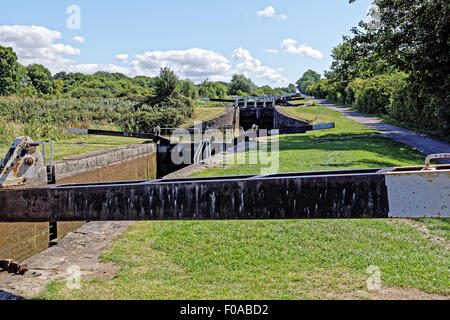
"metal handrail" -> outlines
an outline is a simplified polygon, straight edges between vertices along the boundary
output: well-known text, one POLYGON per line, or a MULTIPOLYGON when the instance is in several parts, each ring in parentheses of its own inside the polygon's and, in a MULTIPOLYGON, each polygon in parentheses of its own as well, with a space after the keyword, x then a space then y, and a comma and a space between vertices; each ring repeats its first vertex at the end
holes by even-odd
POLYGON ((450 153, 443 153, 441 154, 432 154, 427 156, 425 162, 425 168, 426 170, 430 170, 432 169, 431 163, 430 165, 431 160, 435 159, 439 159, 450 158, 450 153))
POLYGON ((194 164, 199 164, 203 161, 205 161, 208 163, 210 163, 212 154, 211 146, 211 142, 208 140, 202 140, 199 145, 194 155, 194 164), (205 149, 206 155, 205 159, 201 160, 201 156, 203 153, 203 149, 205 149))

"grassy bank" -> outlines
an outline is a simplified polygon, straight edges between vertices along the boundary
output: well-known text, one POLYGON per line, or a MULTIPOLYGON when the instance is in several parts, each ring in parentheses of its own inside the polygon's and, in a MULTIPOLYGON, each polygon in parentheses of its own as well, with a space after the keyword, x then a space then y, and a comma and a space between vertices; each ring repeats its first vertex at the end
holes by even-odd
POLYGON ((218 116, 224 112, 225 111, 225 107, 196 107, 193 116, 190 118, 185 120, 181 126, 182 127, 188 127, 192 126, 197 122, 202 122, 213 118, 218 116))
POLYGON ((40 297, 46 299, 301 299, 370 298, 374 296, 366 288, 369 265, 380 269, 383 286, 388 287, 417 288, 431 293, 449 294, 449 255, 447 251, 421 237, 419 231, 399 221, 386 221, 351 220, 347 221, 278 221, 202 222, 161 222, 139 223, 119 238, 101 257, 101 261, 117 263, 121 268, 115 279, 106 281, 82 281, 82 290, 68 290, 64 282, 52 283, 40 297))

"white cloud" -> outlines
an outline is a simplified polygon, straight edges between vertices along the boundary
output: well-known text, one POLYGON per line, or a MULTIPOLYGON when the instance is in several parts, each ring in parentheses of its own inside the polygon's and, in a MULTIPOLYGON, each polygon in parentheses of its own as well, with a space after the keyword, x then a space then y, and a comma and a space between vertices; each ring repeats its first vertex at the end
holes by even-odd
POLYGON ((77 73, 78 72, 86 74, 93 74, 99 71, 102 71, 114 73, 120 73, 127 74, 129 73, 129 69, 124 67, 122 67, 112 64, 79 64, 75 65, 69 65, 65 70, 65 71, 77 73))
POLYGON ((324 57, 322 53, 318 50, 314 49, 308 45, 304 44, 297 46, 297 41, 292 39, 285 39, 281 44, 281 48, 286 52, 299 55, 311 57, 317 59, 321 59, 324 57))
POLYGON ((74 61, 65 57, 67 56, 75 56, 80 55, 80 49, 60 43, 54 43, 63 37, 59 31, 50 30, 41 26, 29 26, 19 25, 11 26, 5 25, 0 27, 0 45, 13 48, 16 53, 21 64, 26 65, 35 63, 44 65, 53 73, 64 69, 69 64, 74 61))
POLYGON ((268 80, 272 83, 278 83, 276 84, 285 83, 289 81, 280 74, 280 70, 275 69, 265 66, 263 66, 259 59, 254 58, 249 51, 241 47, 240 47, 233 51, 232 58, 240 62, 235 66, 235 70, 237 73, 241 73, 247 76, 254 74, 258 78, 268 80))
POLYGON ((115 56, 115 58, 117 61, 124 62, 127 60, 129 55, 127 54, 119 54, 115 56))
POLYGON ((84 44, 85 42, 85 38, 81 36, 75 36, 71 39, 73 40, 80 43, 84 44))
POLYGON ((144 75, 153 76, 158 74, 161 67, 169 66, 173 69, 175 73, 183 79, 188 78, 197 83, 202 81, 207 78, 214 81, 229 79, 231 66, 229 60, 222 55, 216 52, 208 50, 195 48, 185 50, 153 51, 138 55, 136 60, 131 63, 131 74, 136 75, 140 74, 144 75))
POLYGON ((279 52, 277 51, 279 50, 274 49, 265 49, 265 52, 274 54, 279 52))
POLYGON ((284 14, 281 14, 277 15, 275 10, 272 6, 268 6, 263 10, 257 12, 257 16, 259 17, 263 17, 276 18, 279 20, 286 20, 287 18, 288 17, 284 14))
MULTIPOLYGON (((241 48, 236 49, 232 55, 234 61, 233 65, 224 55, 210 50, 194 48, 184 50, 152 51, 139 54, 129 62, 130 58, 127 54, 119 54, 115 56, 116 60, 126 63, 126 67, 113 64, 99 64, 93 63, 79 64, 72 58, 81 54, 79 49, 62 42, 62 35, 59 31, 51 30, 41 26, 5 26, 0 26, 0 45, 13 48, 17 54, 19 62, 25 65, 36 63, 46 66, 53 74, 61 71, 91 74, 99 71, 118 72, 131 76, 142 75, 153 76, 158 75, 160 67, 170 66, 181 79, 190 79, 197 84, 207 78, 212 81, 229 81, 233 73, 251 74, 257 78, 267 80, 273 83, 286 83, 287 79, 281 75, 282 69, 276 69, 262 65, 261 61, 253 57, 248 50, 241 48)), ((73 36, 72 40, 80 42, 81 38, 77 40, 73 36)))

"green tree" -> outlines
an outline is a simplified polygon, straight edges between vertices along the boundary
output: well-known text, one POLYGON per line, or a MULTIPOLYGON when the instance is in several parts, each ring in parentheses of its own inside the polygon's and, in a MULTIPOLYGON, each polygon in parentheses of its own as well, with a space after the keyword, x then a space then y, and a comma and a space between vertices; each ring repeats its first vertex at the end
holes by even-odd
MULTIPOLYGON (((296 93, 297 91, 297 87, 293 84, 289 84, 288 89, 289 89, 289 93, 296 93)), ((305 88, 306 90, 306 87, 305 88)))
POLYGON ((11 47, 7 47, 0 46, 0 95, 9 95, 17 92, 19 85, 19 78, 18 69, 17 56, 11 47))
POLYGON ((225 97, 227 92, 227 88, 223 83, 217 82, 213 82, 206 80, 200 84, 198 89, 199 95, 203 98, 208 98, 212 99, 223 98, 225 97))
POLYGON ((49 70, 42 65, 38 64, 34 64, 27 67, 27 71, 31 81, 38 93, 47 94, 54 94, 53 78, 49 70))
MULTIPOLYGON (((428 101, 423 107, 423 111, 427 111, 438 115, 444 123, 443 129, 448 135, 450 131, 450 39, 449 35, 450 25, 450 3, 446 0, 374 0, 376 16, 372 14, 371 21, 359 23, 359 28, 353 28, 353 43, 367 53, 376 52, 389 64, 394 66, 400 71, 407 72, 410 76, 409 81, 416 83, 412 87, 419 88, 416 97, 422 101, 428 101), (437 111, 427 107, 428 103, 436 107, 437 111), (429 96, 425 100, 424 96, 429 96)), ((350 4, 356 0, 349 0, 350 4)))
POLYGON ((296 83, 298 88, 300 92, 305 93, 308 86, 313 84, 320 80, 320 75, 316 72, 312 70, 307 70, 303 75, 296 83))
POLYGON ((198 92, 197 88, 193 82, 189 80, 185 80, 187 81, 179 81, 178 84, 178 88, 177 90, 183 95, 192 99, 197 99, 198 97, 198 92))
POLYGON ((55 95, 60 96, 62 95, 63 91, 64 82, 61 80, 55 80, 54 83, 54 87, 55 95))
POLYGON ((231 95, 247 94, 248 94, 252 95, 253 93, 256 89, 256 85, 248 78, 243 75, 234 74, 228 89, 228 94, 231 95))
POLYGON ((156 90, 157 100, 163 101, 173 95, 176 91, 177 84, 178 78, 172 70, 168 67, 160 68, 160 74, 157 80, 156 85, 156 90))

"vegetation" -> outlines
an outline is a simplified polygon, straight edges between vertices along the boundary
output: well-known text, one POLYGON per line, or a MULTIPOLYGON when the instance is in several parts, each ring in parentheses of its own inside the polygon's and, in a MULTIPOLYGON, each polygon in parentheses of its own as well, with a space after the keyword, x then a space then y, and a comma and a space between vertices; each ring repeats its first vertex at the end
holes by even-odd
POLYGON ((440 0, 433 1, 411 0, 401 0, 393 2, 388 0, 374 0, 369 21, 360 23, 358 28, 353 28, 351 37, 345 36, 342 43, 335 47, 332 54, 333 62, 329 72, 325 73, 326 78, 308 86, 304 92, 319 98, 325 98, 340 104, 352 105, 361 111, 389 116, 399 121, 406 123, 409 127, 432 132, 436 135, 447 138, 450 134, 450 111, 449 90, 450 82, 449 39, 448 32, 450 17, 450 8, 448 1, 440 0))
POLYGON ((188 127, 192 126, 197 122, 201 122, 212 119, 213 118, 218 116, 224 112, 225 111, 225 107, 215 106, 210 107, 212 106, 205 107, 201 106, 202 107, 196 107, 191 118, 186 119, 181 125, 181 127, 188 127))
POLYGON ((298 90, 301 92, 306 92, 306 88, 311 85, 315 84, 321 78, 319 74, 312 70, 307 70, 300 79, 296 82, 298 90))

